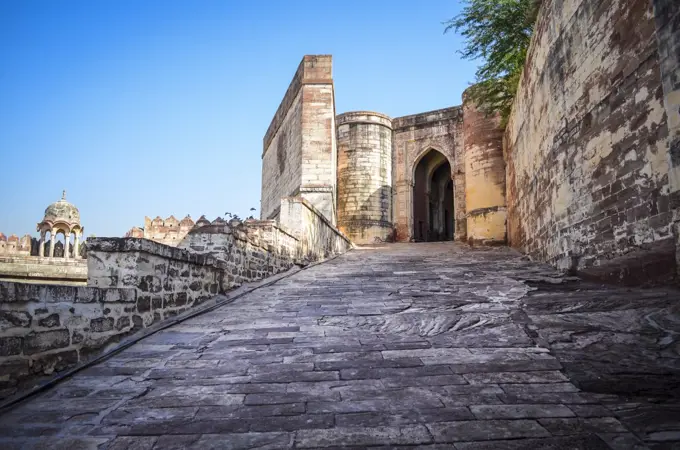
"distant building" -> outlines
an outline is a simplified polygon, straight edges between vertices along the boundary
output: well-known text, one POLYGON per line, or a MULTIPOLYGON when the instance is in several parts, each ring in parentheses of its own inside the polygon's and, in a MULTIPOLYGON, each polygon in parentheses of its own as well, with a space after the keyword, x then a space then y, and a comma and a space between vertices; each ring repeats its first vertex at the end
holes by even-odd
POLYGON ((87 263, 84 258, 84 249, 81 245, 84 228, 82 227, 78 208, 66 200, 65 190, 60 200, 49 205, 45 210, 43 220, 37 224, 37 230, 40 234, 39 240, 27 234, 20 238, 13 234, 8 237, 0 232, 0 280, 7 280, 69 284, 85 284, 87 276, 87 263), (63 237, 63 242, 56 240, 60 233, 63 237))
MULTIPOLYGON (((182 240, 195 225, 195 223, 188 214, 180 222, 172 215, 165 219, 158 216, 153 220, 149 217, 145 217, 144 228, 134 227, 125 234, 125 237, 142 238, 152 240, 159 243, 175 247, 179 245, 182 240)), ((200 220, 206 220, 202 216, 200 220)))

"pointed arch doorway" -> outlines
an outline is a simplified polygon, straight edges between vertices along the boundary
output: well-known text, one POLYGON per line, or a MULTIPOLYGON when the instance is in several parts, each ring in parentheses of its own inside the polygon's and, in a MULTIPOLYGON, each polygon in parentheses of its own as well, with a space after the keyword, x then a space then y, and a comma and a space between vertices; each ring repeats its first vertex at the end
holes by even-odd
POLYGON ((414 171, 413 200, 413 240, 420 242, 453 240, 455 227, 453 184, 451 174, 451 166, 447 158, 440 152, 433 148, 424 153, 416 165, 414 171))

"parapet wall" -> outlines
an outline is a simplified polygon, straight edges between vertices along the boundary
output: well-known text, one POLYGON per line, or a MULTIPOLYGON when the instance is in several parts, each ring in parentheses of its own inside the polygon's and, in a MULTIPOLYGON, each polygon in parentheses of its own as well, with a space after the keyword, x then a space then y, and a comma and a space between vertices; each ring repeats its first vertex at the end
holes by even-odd
POLYGON ((675 264, 669 191, 668 123, 663 101, 664 93, 660 76, 659 52, 652 5, 648 0, 615 0, 596 2, 577 0, 544 0, 504 140, 507 169, 508 230, 510 245, 562 269, 569 269, 596 276, 630 283, 654 279, 668 280, 675 264))
POLYGON ((322 260, 331 256, 344 253, 352 248, 352 242, 343 234, 319 211, 306 199, 299 197, 281 199, 281 211, 280 222, 299 240, 298 255, 308 261, 315 261, 322 260))

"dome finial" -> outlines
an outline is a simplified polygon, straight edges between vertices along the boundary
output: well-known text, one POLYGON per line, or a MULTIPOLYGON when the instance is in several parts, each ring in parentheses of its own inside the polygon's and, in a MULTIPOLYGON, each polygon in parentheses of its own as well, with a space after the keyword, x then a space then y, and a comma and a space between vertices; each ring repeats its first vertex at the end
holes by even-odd
POLYGON ((62 192, 62 200, 65 200, 66 198, 66 192, 65 188, 62 192))

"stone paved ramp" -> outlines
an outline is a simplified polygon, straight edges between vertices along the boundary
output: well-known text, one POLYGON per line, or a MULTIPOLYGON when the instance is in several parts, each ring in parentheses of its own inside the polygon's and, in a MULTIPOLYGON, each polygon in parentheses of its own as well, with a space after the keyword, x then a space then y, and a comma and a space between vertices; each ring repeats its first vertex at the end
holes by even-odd
POLYGON ((470 449, 680 449, 680 295, 671 289, 628 290, 560 279, 551 269, 531 263, 509 249, 472 249, 455 243, 394 245, 354 251, 249 294, 231 304, 158 333, 98 365, 91 367, 0 417, 0 449, 180 449, 385 448, 470 449))

